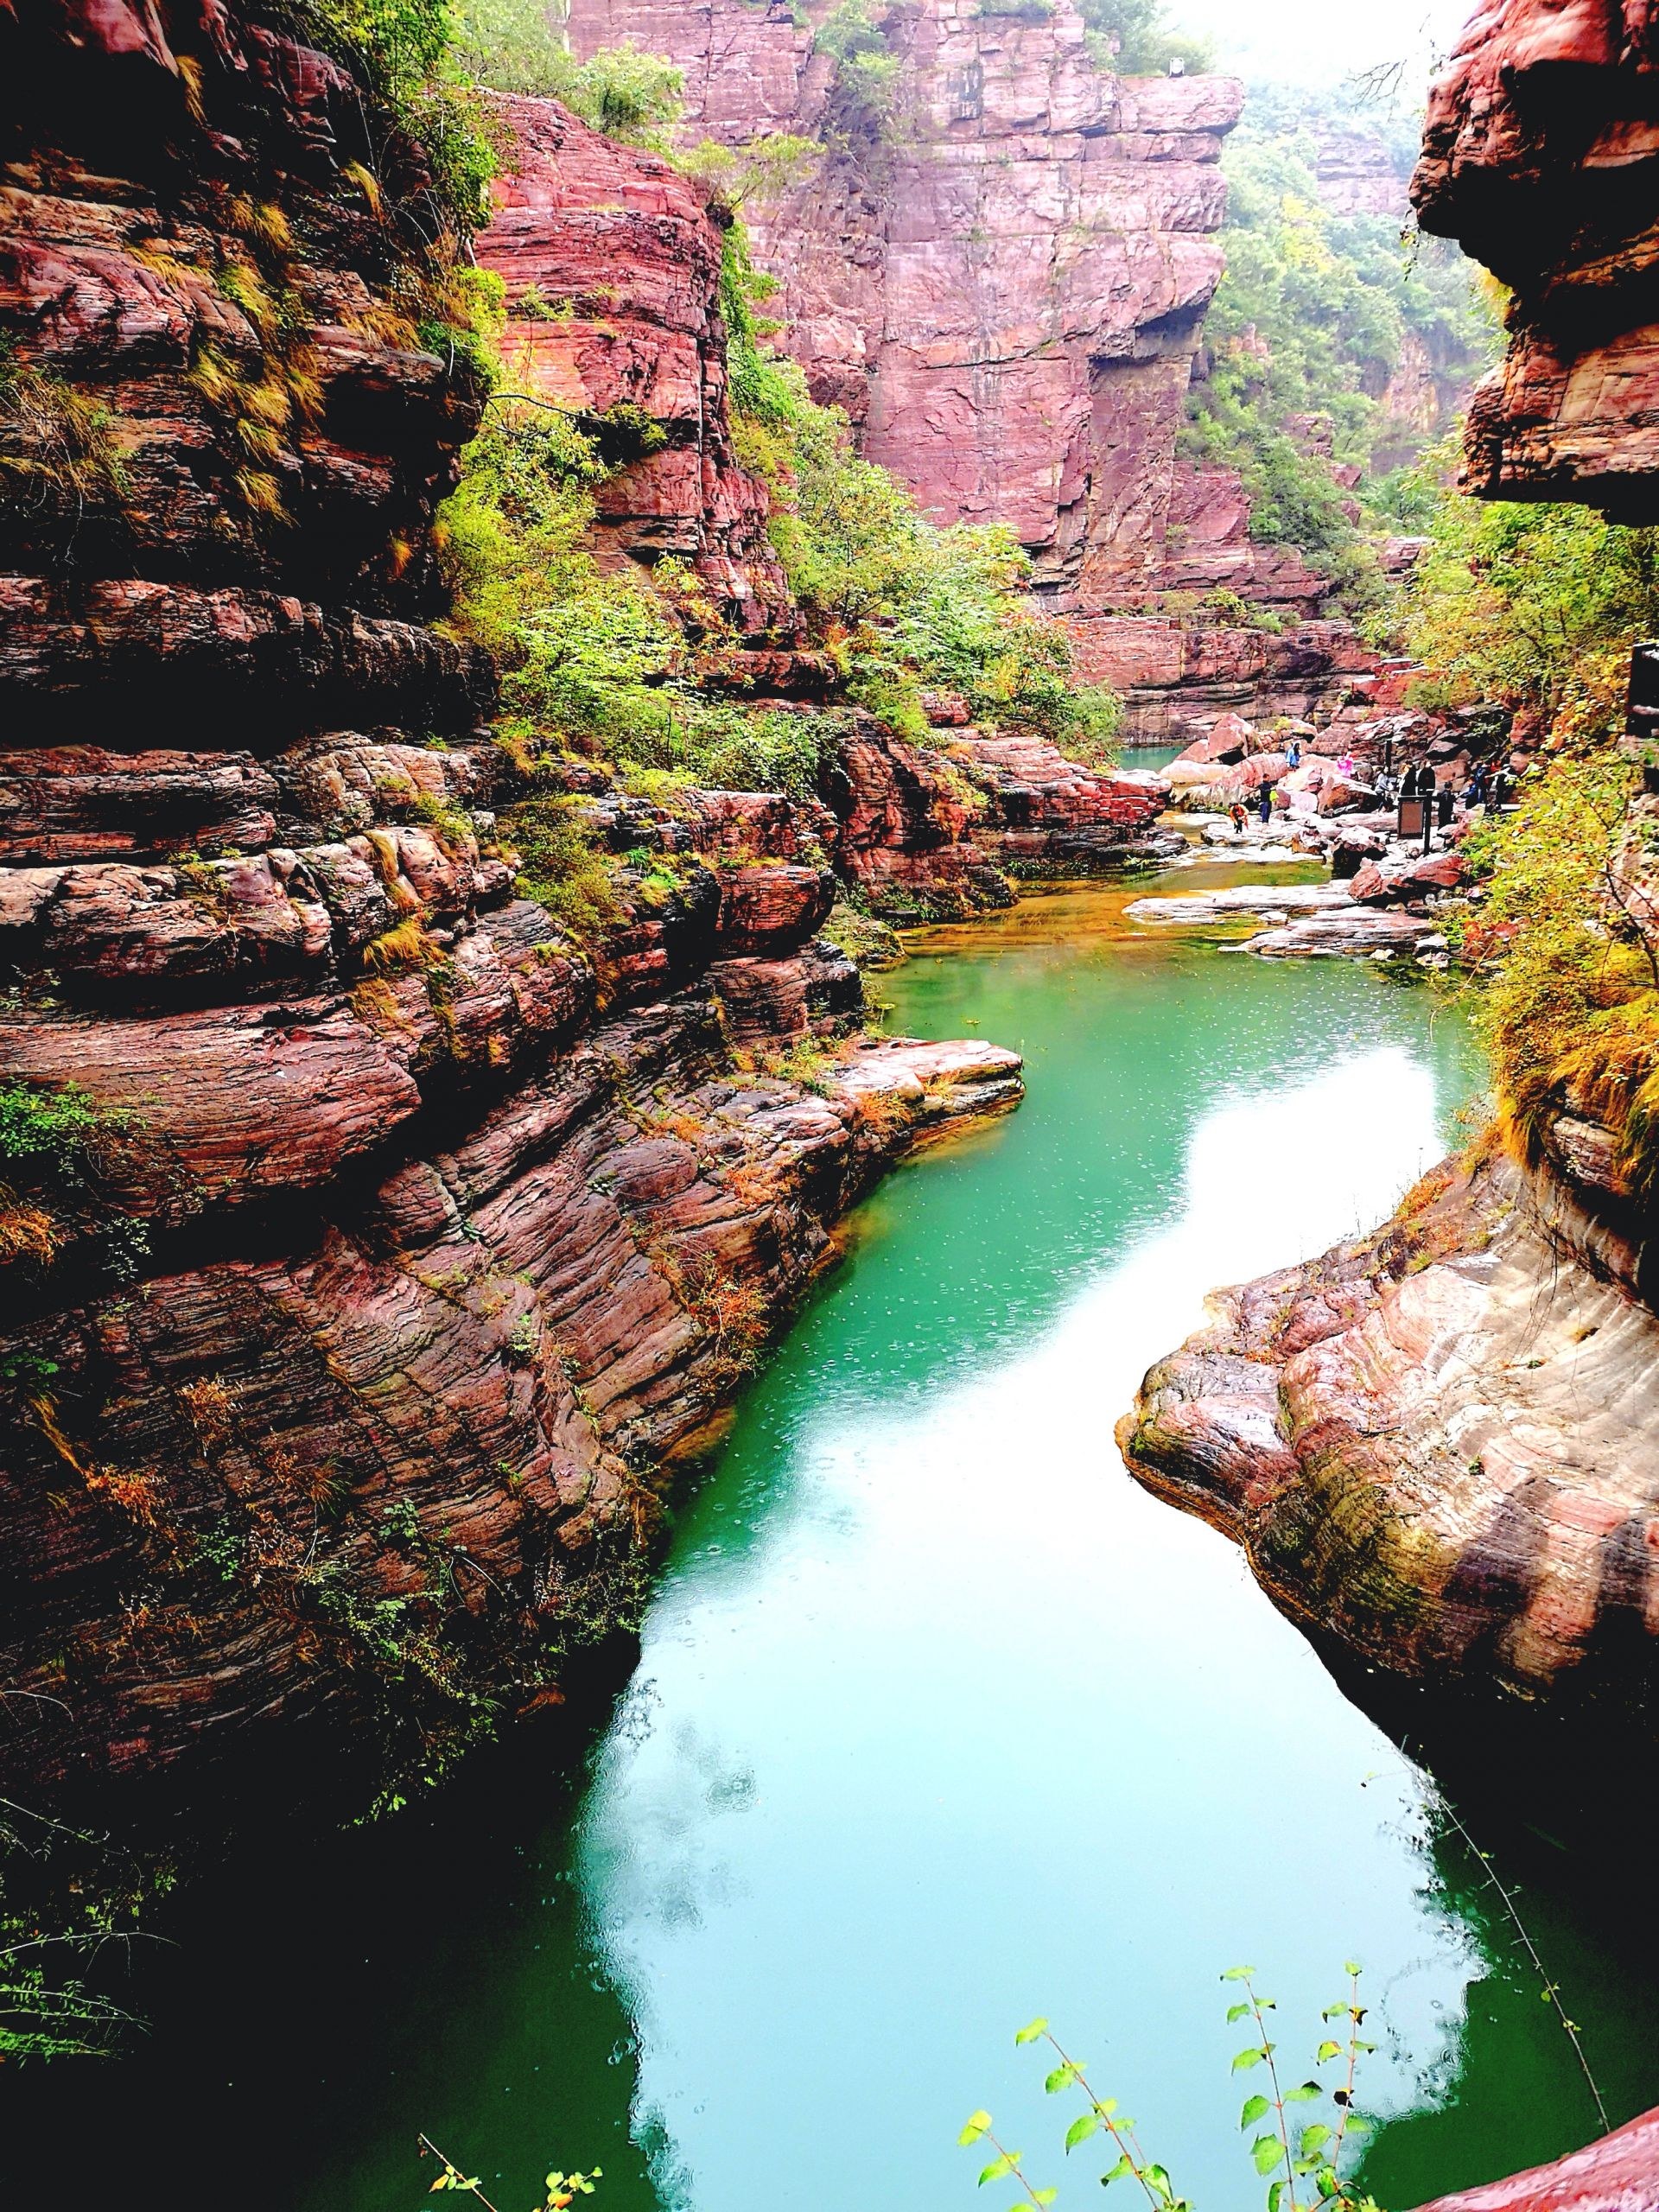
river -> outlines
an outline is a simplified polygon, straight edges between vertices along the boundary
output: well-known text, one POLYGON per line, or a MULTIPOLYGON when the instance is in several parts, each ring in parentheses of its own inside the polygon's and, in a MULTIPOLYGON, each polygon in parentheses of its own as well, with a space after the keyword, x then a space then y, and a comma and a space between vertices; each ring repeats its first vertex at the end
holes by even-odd
MULTIPOLYGON (((964 2115, 983 2104, 1067 2202, 1098 2201, 1081 2154, 1064 2173, 1056 2107, 1012 2031, 1040 2011, 1083 2052, 1201 2212, 1261 2202, 1241 2142, 1221 1970, 1250 1961, 1280 2004, 1275 2032, 1300 2075, 1351 1956, 1363 1963, 1375 2043, 1359 2101, 1382 2120, 1363 2178, 1393 2208, 1568 2148, 1596 2130, 1582 2075, 1478 1864, 1435 1816, 1433 1785, 1347 1698, 1215 1533, 1148 1497, 1123 1471, 1112 1433, 1145 1366, 1198 1323, 1206 1288, 1297 1258, 1382 1217, 1450 1140, 1480 1072, 1463 1020, 1431 990, 1351 963, 1269 965, 1123 924, 1123 891, 1096 886, 1034 896, 1001 918, 922 935, 907 965, 880 979, 896 1030, 994 1038, 1026 1053, 1030 1096, 1017 1114, 919 1155, 859 1211, 846 1253, 741 1401, 732 1433, 677 1520, 632 1680, 574 1781, 527 1738, 399 1822, 232 1864, 190 1905, 147 2047, 122 2068, 33 2075, 60 2203, 137 2152, 188 2184, 175 2200, 307 2212, 391 2212, 423 2199, 413 2135, 426 2128, 506 2212, 525 2212, 547 2165, 603 2166, 601 2212, 968 2211, 979 2161, 954 2143, 964 2115)), ((1484 1836, 1575 2018, 1615 2120, 1659 2097, 1651 1943, 1562 1848, 1521 1830, 1484 1836)))

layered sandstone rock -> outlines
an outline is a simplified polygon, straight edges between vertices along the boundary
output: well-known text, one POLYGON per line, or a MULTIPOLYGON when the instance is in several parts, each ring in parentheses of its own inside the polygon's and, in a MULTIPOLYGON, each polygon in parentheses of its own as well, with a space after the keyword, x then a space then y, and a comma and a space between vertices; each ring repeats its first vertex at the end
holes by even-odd
POLYGON ((1659 510, 1653 486, 1659 476, 1659 304, 1654 291, 1659 254, 1652 181, 1659 168, 1659 124, 1654 120, 1653 86, 1659 78, 1659 16, 1648 0, 1502 0, 1476 16, 1433 95, 1413 195, 1424 228, 1458 239, 1512 290, 1508 358, 1482 387, 1469 416, 1466 483, 1484 496, 1582 499, 1623 519, 1647 521, 1659 510))
POLYGON ((1357 680, 1375 671, 1378 658, 1344 620, 1299 622, 1278 632, 1262 627, 1198 626, 1154 614, 1113 619, 1065 618, 1079 677, 1117 688, 1125 699, 1128 726, 1135 742, 1150 744, 1180 740, 1228 714, 1247 713, 1259 718, 1301 720, 1348 698, 1357 680))
POLYGON ((876 12, 899 73, 887 143, 854 109, 835 63, 787 10, 726 0, 684 10, 647 0, 574 0, 569 31, 579 54, 631 38, 687 69, 686 135, 743 141, 767 130, 805 132, 830 149, 810 181, 775 207, 746 208, 760 262, 780 279, 785 337, 819 393, 848 407, 868 453, 913 487, 923 507, 942 521, 1006 522, 1033 555, 1040 588, 1058 603, 1099 608, 1154 585, 1164 558, 1175 436, 1202 321, 1223 266, 1212 237, 1225 215, 1218 156, 1243 98, 1232 79, 1119 79, 1095 66, 1071 0, 1043 13, 982 10, 975 0, 901 0, 876 12))
MULTIPOLYGON (((94 1109, 78 1134, 7 1159, 0 1203, 0 1369, 8 1785, 33 1789, 270 1765, 290 1736, 371 1768, 434 1762, 518 1705, 552 1696, 582 1646, 626 1618, 662 1463, 707 1427, 828 1246, 835 1217, 906 1141, 1018 1096, 1018 1059, 989 1046, 857 1045, 858 972, 822 938, 849 824, 770 794, 688 793, 671 811, 624 797, 579 765, 531 787, 486 726, 494 674, 481 655, 440 632, 429 524, 480 400, 442 333, 445 283, 421 156, 346 71, 257 13, 207 0, 87 3, 3 22, 4 60, 36 96, 9 129, 0 315, 15 353, 0 449, 6 468, 0 778, 0 1077, 37 1099, 77 1086, 94 1109), (549 912, 572 825, 608 855, 608 904, 578 939, 549 912), (520 894, 553 837, 546 905, 520 894)), ((560 270, 594 291, 600 253, 626 317, 547 324, 541 367, 586 418, 632 401, 670 440, 607 523, 620 547, 673 539, 740 605, 776 594, 753 488, 731 467, 717 313, 718 237, 678 180, 538 109, 499 224, 569 176, 560 270)))
POLYGON ((1243 1545, 1259 1580, 1286 1610, 1387 1671, 1484 1696, 1495 1689, 1647 1731, 1655 1724, 1659 1618, 1659 1484, 1650 1444, 1659 1416, 1659 1322, 1633 1292, 1642 1255, 1547 1172, 1529 1178, 1500 1158, 1471 1171, 1438 1170, 1386 1228, 1301 1266, 1212 1298, 1213 1324, 1151 1371, 1119 1435, 1133 1471, 1159 1492, 1211 1520, 1243 1545))
POLYGON ((626 462, 597 489, 597 551, 601 560, 629 557, 649 565, 669 555, 690 563, 740 631, 792 633, 798 626, 766 527, 769 509, 766 486, 738 464, 731 445, 725 339, 717 306, 723 234, 693 184, 660 157, 607 140, 550 99, 501 99, 492 105, 512 148, 495 185, 496 214, 474 243, 479 260, 506 279, 508 321, 503 342, 511 385, 562 409, 622 451, 626 462), (627 458, 641 442, 656 448, 627 458))

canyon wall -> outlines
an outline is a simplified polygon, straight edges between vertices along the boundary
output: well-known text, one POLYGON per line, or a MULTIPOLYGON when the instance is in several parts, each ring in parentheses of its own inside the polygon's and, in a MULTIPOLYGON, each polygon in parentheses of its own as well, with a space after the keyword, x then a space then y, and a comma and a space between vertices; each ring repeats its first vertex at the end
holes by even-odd
POLYGON ((1084 674, 1124 690, 1131 741, 1154 742, 1247 701, 1259 712, 1301 714, 1341 691, 1348 673, 1374 664, 1351 633, 1314 620, 1329 586, 1290 550, 1255 543, 1236 474, 1189 466, 1175 452, 1205 313, 1224 266, 1216 235, 1226 215, 1219 153, 1242 109, 1243 88, 1227 78, 1125 79, 1098 67, 1071 0, 1040 16, 961 0, 897 0, 874 11, 891 73, 886 114, 873 112, 855 77, 817 44, 813 26, 830 12, 712 0, 686 9, 656 0, 572 0, 568 30, 580 56, 627 40, 674 59, 686 72, 685 139, 741 143, 770 131, 804 134, 825 148, 803 182, 773 203, 744 207, 760 264, 778 279, 781 344, 803 364, 816 397, 846 409, 865 451, 906 482, 939 523, 1005 523, 1032 556, 1036 591, 1069 630, 1084 674), (1163 601, 1230 592, 1273 611, 1289 634, 1174 619, 1163 601))
MULTIPOLYGON (((7 124, 0 280, 4 752, 0 760, 1 1400, 6 1788, 22 1793, 287 1772, 297 1750, 316 1791, 334 1754, 364 1780, 425 1769, 521 1707, 556 1700, 582 1648, 628 1620, 664 1463, 704 1433, 869 1176, 912 1136, 1018 1096, 1018 1059, 993 1047, 861 1044, 857 970, 819 931, 842 869, 1008 894, 969 838, 959 785, 855 722, 842 765, 844 812, 761 793, 686 793, 671 810, 625 798, 600 771, 528 777, 489 728, 493 669, 444 627, 431 524, 480 413, 423 155, 360 81, 257 11, 206 0, 87 3, 0 21, 0 60, 32 98, 7 124), (528 891, 537 841, 580 824, 609 853, 602 915, 577 934, 528 891)), ((752 487, 730 467, 711 264, 680 188, 642 159, 628 173, 633 212, 590 208, 619 287, 658 302, 655 405, 672 423, 702 413, 613 532, 682 531, 734 599, 779 599, 752 487)), ((562 324, 580 354, 544 353, 601 414, 638 355, 562 324)), ((571 158, 588 201, 613 191, 588 145, 571 158)))
MULTIPOLYGON (((566 411, 603 437, 619 418, 648 433, 645 451, 626 460, 598 486, 594 549, 602 563, 650 569, 670 554, 690 563, 740 639, 699 653, 705 680, 734 695, 802 708, 833 698, 836 680, 831 656, 804 646, 801 621, 767 535, 768 489, 736 460, 728 401, 726 337, 717 303, 725 232, 698 188, 655 154, 606 140, 552 99, 511 99, 493 104, 505 151, 493 218, 474 242, 479 261, 505 280, 508 386, 566 411)), ((1007 903, 1006 869, 1071 871, 1143 849, 1164 796, 1162 785, 1135 772, 1091 772, 1033 736, 976 728, 959 699, 934 695, 935 741, 924 750, 897 744, 859 716, 833 749, 823 779, 828 849, 837 869, 877 910, 903 919, 1007 903)))
MULTIPOLYGON (((1211 1325, 1152 1370, 1119 1435, 1134 1472, 1240 1540, 1265 1586, 1288 1611, 1377 1669, 1483 1700, 1528 1705, 1641 1739, 1659 1724, 1659 1321, 1655 1319, 1651 1199, 1625 1175, 1607 1097, 1568 1082, 1504 1122, 1478 1159, 1436 1171, 1383 1229, 1311 1263, 1216 1296, 1211 1325)), ((1646 359, 1653 162, 1649 10, 1597 0, 1564 10, 1539 0, 1503 0, 1478 16, 1433 97, 1414 194, 1426 226, 1461 238, 1515 288, 1508 360, 1481 391, 1468 427, 1467 482, 1484 496, 1573 498, 1645 523, 1659 519, 1646 359)), ((1659 801, 1636 799, 1616 869, 1637 913, 1654 911, 1650 851, 1659 801)))
POLYGON ((672 56, 688 73, 683 137, 743 142, 768 130, 802 132, 827 148, 805 182, 773 205, 746 208, 760 263, 779 278, 782 343, 803 362, 817 397, 843 405, 860 430, 862 449, 907 483, 936 520, 1007 523, 1033 556, 1038 589, 1058 605, 1098 608, 1156 588, 1164 559, 1175 433, 1203 320, 1224 264, 1212 237, 1225 216, 1218 153, 1242 106, 1242 88, 1227 79, 1122 80, 1096 67, 1071 0, 1038 21, 978 7, 973 0, 912 0, 876 10, 897 69, 889 125, 861 111, 834 60, 781 10, 722 0, 685 10, 645 0, 575 0, 568 28, 579 54, 626 38, 672 56))
POLYGON ((1475 17, 1433 95, 1413 195, 1424 229, 1457 240, 1510 289, 1508 355, 1481 388, 1470 415, 1465 466, 1466 487, 1484 497, 1583 499, 1620 520, 1652 521, 1659 507, 1659 304, 1654 195, 1659 148, 1653 88, 1659 80, 1659 14, 1647 0, 1585 0, 1564 9, 1537 0, 1500 0, 1475 17))
POLYGON ((738 464, 731 445, 725 341, 717 302, 722 236, 696 187, 659 156, 608 141, 551 100, 505 99, 491 103, 495 126, 512 149, 496 183, 494 218, 474 243, 480 261, 505 277, 511 317, 504 346, 510 389, 527 389, 603 436, 631 411, 650 423, 659 442, 598 486, 595 551, 605 563, 678 557, 696 569, 740 633, 789 643, 800 626, 766 530, 770 505, 765 486, 738 464))

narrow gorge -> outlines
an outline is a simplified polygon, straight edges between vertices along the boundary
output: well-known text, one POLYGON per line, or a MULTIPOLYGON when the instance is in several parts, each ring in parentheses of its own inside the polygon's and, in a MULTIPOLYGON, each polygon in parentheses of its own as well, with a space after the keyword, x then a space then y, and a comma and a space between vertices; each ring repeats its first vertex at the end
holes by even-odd
POLYGON ((1653 1729, 1659 1585, 1651 1206, 1659 970, 1659 563, 1649 397, 1647 0, 1496 0, 1473 20, 1344 22, 1278 0, 1251 26, 1200 0, 0 0, 0 2173, 22 2202, 88 2202, 130 2158, 270 2212, 378 2212, 435 2188, 547 2212, 592 2193, 622 2212, 827 2206, 860 2186, 939 2212, 985 2177, 1041 2205, 1094 2154, 1164 2212, 1243 2202, 1252 2158, 1273 2212, 1659 2208, 1659 1966, 1600 1775, 1653 1729), (821 2107, 862 2148, 823 2152, 821 2107))

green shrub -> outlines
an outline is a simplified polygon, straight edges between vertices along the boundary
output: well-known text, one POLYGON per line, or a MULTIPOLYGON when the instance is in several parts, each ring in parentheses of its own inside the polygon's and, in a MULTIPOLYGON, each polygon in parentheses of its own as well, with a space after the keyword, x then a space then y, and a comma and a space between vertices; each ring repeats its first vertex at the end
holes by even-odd
POLYGON ((1430 543, 1410 579, 1404 599, 1405 632, 1411 649, 1463 703, 1487 697, 1565 721, 1564 733, 1580 738, 1607 734, 1620 718, 1630 645, 1659 631, 1659 530, 1615 525, 1588 508, 1565 505, 1481 503, 1443 493, 1432 512, 1430 543))
POLYGON ((501 843, 518 856, 519 893, 539 903, 580 941, 587 941, 622 919, 624 912, 613 871, 581 811, 581 803, 563 796, 532 795, 503 813, 498 827, 501 843))
POLYGON ((875 20, 871 0, 841 0, 817 29, 816 48, 832 56, 836 63, 836 98, 832 109, 833 124, 839 137, 862 137, 880 143, 888 137, 893 121, 902 58, 889 49, 884 31, 875 20))
POLYGON ((0 1265, 19 1262, 35 1269, 48 1268, 73 1236, 96 1236, 104 1271, 113 1280, 130 1281, 149 1249, 144 1224, 110 1207, 103 1194, 104 1179, 130 1149, 128 1117, 107 1109, 75 1085, 53 1090, 30 1082, 13 1080, 0 1084, 0 1265))
POLYGON ((1188 72, 1198 72, 1213 67, 1213 52, 1210 42, 1178 31, 1170 25, 1167 0, 1078 0, 1079 11, 1099 41, 1098 57, 1103 66, 1124 74, 1164 74, 1177 59, 1188 72))
POLYGON ((1403 249, 1395 224, 1380 216, 1334 217, 1320 203, 1312 122, 1344 119, 1344 107, 1328 95, 1321 101, 1285 99, 1262 124, 1243 129, 1226 157, 1232 201, 1224 240, 1228 266, 1205 326, 1211 369, 1192 389, 1181 449, 1190 461, 1237 469, 1251 505, 1251 535, 1262 543, 1293 545, 1332 580, 1337 603, 1357 614, 1380 602, 1381 581, 1325 459, 1305 448, 1309 418, 1328 423, 1334 461, 1362 470, 1359 499, 1384 529, 1421 527, 1432 499, 1394 467, 1380 484, 1366 476, 1381 446, 1393 454, 1414 435, 1386 416, 1380 400, 1410 342, 1420 343, 1441 374, 1472 378, 1494 350, 1495 327, 1465 264, 1432 240, 1403 249))
POLYGON ((612 137, 662 150, 664 134, 678 118, 683 73, 669 60, 630 45, 601 51, 585 64, 579 63, 551 35, 547 0, 456 0, 453 13, 457 65, 468 79, 493 91, 556 97, 594 127, 612 137))
POLYGON ((398 130, 424 150, 430 166, 435 207, 441 219, 436 233, 417 222, 440 260, 447 257, 442 232, 466 238, 489 219, 489 185, 498 166, 495 147, 471 79, 454 48, 454 25, 446 0, 280 0, 302 34, 343 61, 386 109, 398 130))

